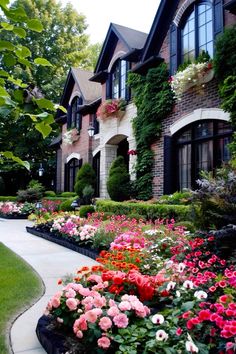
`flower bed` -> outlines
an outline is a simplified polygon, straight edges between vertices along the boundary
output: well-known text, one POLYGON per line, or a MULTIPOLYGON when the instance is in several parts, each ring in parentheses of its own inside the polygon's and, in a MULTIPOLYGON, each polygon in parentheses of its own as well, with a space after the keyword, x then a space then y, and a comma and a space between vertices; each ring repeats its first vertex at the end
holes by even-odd
POLYGON ((65 335, 66 345, 70 348, 69 353, 149 353, 153 352, 162 353, 226 353, 231 354, 235 352, 236 348, 234 339, 236 335, 236 269, 232 262, 224 260, 217 249, 214 235, 207 234, 188 235, 183 228, 175 226, 174 221, 169 222, 143 223, 133 222, 133 228, 128 219, 120 216, 104 222, 97 215, 85 221, 99 230, 107 227, 110 233, 114 232, 115 236, 108 251, 102 251, 98 259, 100 266, 82 267, 70 281, 63 282, 62 287, 49 302, 45 311, 51 327, 65 335))
POLYGON ((20 203, 9 201, 5 201, 7 202, 0 202, 0 216, 1 218, 12 219, 27 219, 27 218, 29 214, 34 208, 34 206, 30 203, 20 203))

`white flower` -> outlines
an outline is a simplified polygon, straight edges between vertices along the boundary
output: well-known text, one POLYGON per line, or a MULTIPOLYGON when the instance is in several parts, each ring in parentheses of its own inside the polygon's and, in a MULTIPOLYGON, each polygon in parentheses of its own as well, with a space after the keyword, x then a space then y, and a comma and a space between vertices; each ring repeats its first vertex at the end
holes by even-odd
POLYGON ((176 293, 176 297, 178 297, 178 299, 181 295, 180 291, 177 290, 176 293))
POLYGON ((188 280, 187 280, 183 283, 183 287, 187 289, 193 289, 194 287, 194 285, 192 281, 188 280))
POLYGON ((167 285, 166 289, 167 291, 172 290, 175 288, 176 284, 176 282, 174 282, 170 281, 167 285))
POLYGON ((202 299, 206 299, 208 297, 207 293, 201 290, 200 291, 196 291, 194 294, 194 298, 195 297, 200 300, 202 299))
POLYGON ((191 341, 186 341, 185 346, 187 351, 193 353, 198 353, 199 351, 198 347, 191 341))
POLYGON ((168 260, 170 261, 167 261, 165 265, 166 266, 166 270, 167 269, 171 268, 174 262, 172 260, 168 260))
POLYGON ((152 320, 151 318, 153 324, 161 324, 164 322, 164 318, 163 315, 159 314, 154 314, 156 315, 152 316, 152 320))
POLYGON ((156 340, 159 341, 166 341, 168 338, 168 334, 163 330, 158 330, 156 333, 156 340))
POLYGON ((179 262, 177 271, 180 273, 182 273, 184 270, 186 266, 184 263, 180 263, 179 262))

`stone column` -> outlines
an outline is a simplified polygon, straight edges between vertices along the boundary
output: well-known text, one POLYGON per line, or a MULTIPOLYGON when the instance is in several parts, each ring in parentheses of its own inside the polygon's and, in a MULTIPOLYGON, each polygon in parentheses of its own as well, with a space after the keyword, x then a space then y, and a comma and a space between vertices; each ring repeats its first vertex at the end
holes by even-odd
MULTIPOLYGON (((137 156, 135 155, 129 155, 129 170, 130 178, 131 180, 135 180, 136 178, 135 163, 136 165, 137 156)), ((129 151, 131 150, 135 150, 136 152, 136 143, 135 138, 132 137, 127 139, 129 144, 129 151)))
POLYGON ((103 198, 109 198, 109 196, 107 190, 106 184, 111 164, 113 161, 117 156, 117 150, 118 146, 116 145, 109 145, 107 144, 101 148, 100 170, 100 197, 103 198))

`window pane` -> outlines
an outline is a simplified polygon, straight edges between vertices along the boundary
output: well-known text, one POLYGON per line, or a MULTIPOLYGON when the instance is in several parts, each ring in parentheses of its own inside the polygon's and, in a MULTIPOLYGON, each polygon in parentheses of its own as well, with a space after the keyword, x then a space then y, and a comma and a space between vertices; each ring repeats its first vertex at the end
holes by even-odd
POLYGON ((208 10, 207 8, 206 15, 206 20, 207 22, 212 21, 212 10, 210 6, 207 6, 208 10))
POLYGON ((198 13, 200 14, 206 11, 206 9, 207 5, 203 4, 202 4, 198 6, 198 13))
POLYGON ((203 26, 199 28, 199 46, 201 46, 206 43, 206 28, 207 27, 203 26))
POLYGON ((196 149, 196 170, 197 176, 196 174, 196 179, 199 178, 200 172, 203 171, 209 171, 213 169, 213 140, 197 144, 196 149))
POLYGON ((195 32, 190 32, 189 35, 188 42, 189 40, 188 46, 188 50, 189 52, 194 50, 195 48, 195 32))
POLYGON ((218 122, 218 134, 224 134, 222 133, 232 132, 232 129, 229 123, 225 122, 218 122))
POLYGON ((189 144, 180 147, 178 153, 178 171, 179 185, 180 189, 186 188, 190 188, 191 186, 191 145, 189 144))
POLYGON ((201 13, 203 14, 199 15, 198 19, 199 19, 198 25, 201 26, 205 24, 206 22, 206 18, 205 13, 201 13))
POLYGON ((203 137, 212 136, 213 134, 213 122, 203 122, 205 123, 201 123, 197 124, 196 128, 195 135, 196 138, 203 137))
POLYGON ((213 35, 213 28, 212 21, 208 23, 207 24, 206 28, 206 32, 207 42, 208 42, 212 41, 213 35))
POLYGON ((217 141, 217 164, 218 166, 222 165, 223 162, 227 162, 230 160, 231 156, 228 146, 231 140, 230 137, 224 137, 226 138, 222 138, 218 140, 217 141))
POLYGON ((188 23, 188 30, 189 32, 194 31, 195 27, 195 20, 193 16, 193 19, 189 20, 188 23))
POLYGON ((177 142, 180 142, 178 143, 183 142, 190 141, 191 139, 191 129, 189 129, 184 132, 182 134, 177 140, 177 142))

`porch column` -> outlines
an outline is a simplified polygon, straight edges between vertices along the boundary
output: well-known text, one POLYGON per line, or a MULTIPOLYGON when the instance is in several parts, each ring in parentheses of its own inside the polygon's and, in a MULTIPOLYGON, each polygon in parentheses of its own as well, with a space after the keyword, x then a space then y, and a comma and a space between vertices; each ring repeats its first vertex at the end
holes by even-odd
POLYGON ((101 152, 100 169, 100 197, 103 198, 109 198, 106 185, 110 167, 113 161, 117 156, 117 150, 118 146, 116 145, 109 145, 107 144, 101 148, 101 152))
MULTIPOLYGON (((136 175, 135 166, 137 158, 137 156, 135 155, 131 155, 130 153, 129 158, 129 170, 130 178, 132 181, 136 179, 136 175)), ((136 151, 136 143, 135 138, 128 138, 129 147, 129 151, 132 150, 136 151)))

